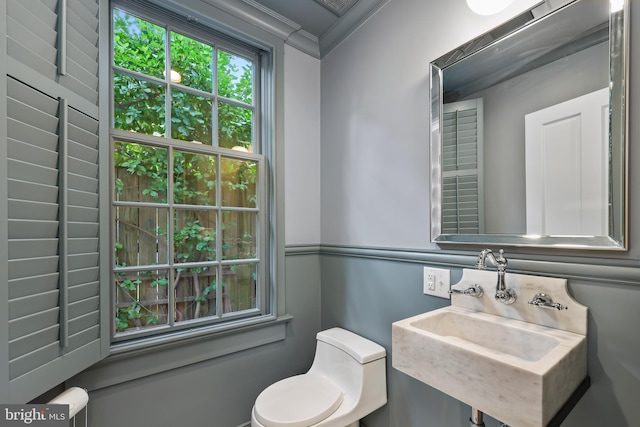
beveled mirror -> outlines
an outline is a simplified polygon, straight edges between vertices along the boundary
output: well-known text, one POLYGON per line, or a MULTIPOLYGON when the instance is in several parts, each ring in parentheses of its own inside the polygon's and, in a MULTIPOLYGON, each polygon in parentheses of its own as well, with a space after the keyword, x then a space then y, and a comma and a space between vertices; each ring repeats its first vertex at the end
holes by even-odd
POLYGON ((510 21, 431 62, 431 237, 433 242, 444 244, 482 244, 608 250, 625 250, 627 241, 627 123, 629 0, 590 0, 556 1, 548 0, 510 21))

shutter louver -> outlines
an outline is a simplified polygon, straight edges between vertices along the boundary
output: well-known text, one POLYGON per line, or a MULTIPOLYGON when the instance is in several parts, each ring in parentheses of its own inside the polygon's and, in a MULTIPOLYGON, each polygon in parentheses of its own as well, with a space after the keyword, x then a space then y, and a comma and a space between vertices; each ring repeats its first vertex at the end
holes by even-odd
POLYGON ((61 32, 58 19, 59 8, 65 4, 60 0, 6 0, 7 16, 7 54, 31 69, 35 70, 69 90, 97 106, 98 100, 98 42, 99 6, 97 1, 67 0, 67 21, 64 29, 66 54, 64 59, 66 63, 66 73, 58 77, 59 50, 57 45, 61 32))
POLYGON ((69 140, 68 161, 69 186, 66 199, 67 203, 69 228, 68 243, 68 263, 69 347, 73 349, 99 339, 99 231, 98 182, 98 122, 74 109, 69 107, 68 136, 69 140))
POLYGON ((448 171, 478 169, 477 136, 477 118, 476 109, 443 113, 443 120, 444 123, 442 141, 443 139, 443 170, 448 171))
POLYGON ((99 295, 98 121, 15 79, 7 77, 7 149, 9 258, 8 262, 9 290, 9 374, 12 400, 21 401, 35 397, 41 392, 59 384, 68 378, 68 370, 48 369, 46 375, 39 375, 44 367, 51 364, 87 366, 100 358, 99 295), (66 129, 66 154, 59 152, 62 146, 61 129, 66 129), (64 169, 59 170, 62 161, 66 162, 66 177, 62 176, 64 169), (90 352, 92 356, 80 355, 79 349, 90 352), (28 391, 36 383, 38 392, 28 391), (61 245, 65 247, 66 257, 62 256, 61 245), (60 200, 65 200, 65 215, 60 200), (67 230, 65 240, 63 232, 65 225, 67 230), (66 189, 59 185, 66 182, 66 189))
POLYGON ((477 234, 481 232, 481 219, 482 215, 480 194, 479 173, 481 158, 479 152, 480 127, 479 118, 479 108, 476 104, 476 100, 462 102, 474 106, 457 106, 453 104, 446 104, 442 117, 443 124, 442 133, 442 162, 443 166, 442 189, 442 233, 447 234, 477 234))
POLYGON ((451 177, 443 179, 443 233, 448 234, 479 234, 479 229, 478 220, 479 216, 478 179, 476 175, 468 175, 466 176, 451 177))

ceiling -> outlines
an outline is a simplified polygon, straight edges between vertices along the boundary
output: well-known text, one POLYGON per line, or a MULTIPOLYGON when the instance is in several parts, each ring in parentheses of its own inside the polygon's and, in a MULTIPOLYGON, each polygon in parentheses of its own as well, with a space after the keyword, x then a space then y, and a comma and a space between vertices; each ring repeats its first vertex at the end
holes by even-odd
POLYGON ((324 33, 339 20, 339 17, 318 3, 314 0, 255 0, 256 2, 302 26, 302 29, 319 38, 324 33))
POLYGON ((389 0, 252 0, 256 3, 295 23, 305 35, 318 43, 320 56, 324 55, 344 39, 356 28, 389 0), (335 13, 328 9, 334 9, 335 13))

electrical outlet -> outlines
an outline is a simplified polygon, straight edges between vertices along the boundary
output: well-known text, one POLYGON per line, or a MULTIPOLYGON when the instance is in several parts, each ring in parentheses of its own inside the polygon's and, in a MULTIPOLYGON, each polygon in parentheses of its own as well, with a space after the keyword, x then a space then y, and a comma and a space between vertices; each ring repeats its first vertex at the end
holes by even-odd
POLYGON ((423 288, 424 294, 431 295, 447 299, 450 299, 449 289, 450 291, 450 270, 426 267, 424 267, 423 274, 423 288))
POLYGON ((427 290, 430 291, 435 291, 436 287, 436 275, 430 272, 425 274, 425 285, 427 290))

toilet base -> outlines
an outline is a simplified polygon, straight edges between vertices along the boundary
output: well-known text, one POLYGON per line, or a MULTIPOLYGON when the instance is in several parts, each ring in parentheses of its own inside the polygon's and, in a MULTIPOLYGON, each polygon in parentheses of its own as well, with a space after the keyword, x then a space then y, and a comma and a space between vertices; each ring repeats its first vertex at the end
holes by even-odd
MULTIPOLYGON (((253 427, 265 427, 257 421, 254 414, 252 409, 252 418, 250 426, 253 427)), ((360 427, 360 420, 358 420, 345 426, 346 427, 360 427)))

